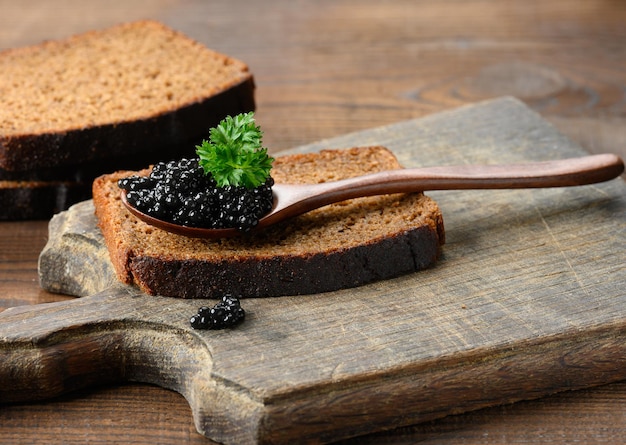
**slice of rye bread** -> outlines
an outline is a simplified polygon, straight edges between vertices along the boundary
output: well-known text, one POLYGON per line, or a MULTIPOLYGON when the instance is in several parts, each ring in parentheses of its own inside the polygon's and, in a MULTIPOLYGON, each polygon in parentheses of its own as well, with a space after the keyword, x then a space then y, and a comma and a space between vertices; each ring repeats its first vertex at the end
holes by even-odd
POLYGON ((73 204, 91 198, 91 189, 85 184, 81 183, 58 181, 39 181, 35 180, 23 181, 6 181, 0 180, 0 221, 37 220, 43 220, 48 219, 54 214, 67 209, 73 204))
MULTIPOLYGON (((226 293, 247 297, 263 297, 317 293, 353 287, 377 280, 390 278, 429 267, 437 260, 444 238, 443 219, 436 202, 421 193, 397 194, 353 199, 321 208, 263 230, 229 239, 209 240, 183 237, 149 226, 132 215, 122 205, 117 180, 137 172, 119 172, 97 178, 93 186, 95 210, 112 262, 121 282, 136 285, 148 294, 187 298, 217 298, 226 293)), ((325 150, 318 153, 289 155, 277 158, 271 173, 277 183, 311 183, 342 179, 383 170, 401 168, 394 155, 384 147, 362 147, 342 150, 325 150)), ((148 174, 150 170, 144 170, 139 174, 148 174)))
POLYGON ((154 21, 139 21, 74 36, 64 40, 50 41, 33 46, 7 50, 0 54, 0 96, 4 105, 0 108, 0 168, 10 171, 31 170, 78 163, 157 150, 161 147, 179 144, 206 134, 212 123, 226 115, 252 109, 254 105, 252 93, 254 86, 252 76, 244 63, 214 51, 180 33, 154 21))
POLYGON ((247 64, 211 50, 182 34, 154 21, 138 21, 99 31, 92 31, 62 40, 0 52, 0 149, 0 220, 51 217, 49 210, 62 210, 77 201, 69 198, 90 196, 93 179, 105 173, 125 169, 135 169, 159 161, 194 155, 194 148, 223 117, 255 110, 254 81, 247 64), (76 193, 67 194, 68 188, 76 193))

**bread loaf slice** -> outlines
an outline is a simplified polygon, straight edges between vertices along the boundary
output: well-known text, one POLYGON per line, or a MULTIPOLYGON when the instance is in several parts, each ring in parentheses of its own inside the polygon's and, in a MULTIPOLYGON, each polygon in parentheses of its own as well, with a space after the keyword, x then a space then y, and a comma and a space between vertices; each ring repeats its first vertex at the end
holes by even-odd
MULTIPOLYGON (((421 193, 397 194, 354 199, 324 207, 263 230, 229 239, 211 240, 188 238, 151 227, 130 214, 122 205, 117 180, 137 172, 118 172, 100 177, 93 183, 93 196, 96 215, 118 277, 124 283, 135 284, 148 294, 187 298, 211 298, 230 293, 246 297, 264 297, 309 294, 353 287, 426 268, 434 264, 444 241, 443 219, 436 202, 421 193)), ((277 158, 271 173, 277 183, 309 183, 335 180, 401 167, 392 153, 384 147, 361 147, 342 150, 325 150, 318 153, 289 155, 277 158)), ((149 174, 148 169, 139 174, 149 174)))
POLYGON ((37 220, 49 219, 54 214, 67 209, 73 204, 91 198, 91 191, 86 184, 80 183, 57 181, 40 181, 36 180, 22 181, 6 181, 0 180, 0 221, 37 220))
POLYGON ((45 42, 39 45, 0 52, 0 95, 4 103, 0 110, 0 167, 10 171, 62 165, 149 151, 198 137, 207 132, 213 122, 226 115, 252 108, 252 75, 244 63, 213 51, 158 22, 141 21, 120 25, 101 31, 92 31, 62 40, 45 42))
POLYGON ((245 63, 211 50, 186 36, 154 21, 139 21, 74 36, 66 39, 0 52, 0 182, 0 193, 8 197, 16 193, 15 208, 0 208, 0 219, 10 219, 21 216, 16 196, 23 195, 37 205, 35 195, 45 189, 49 197, 62 201, 60 182, 90 193, 92 181, 101 174, 122 169, 133 169, 161 160, 168 160, 193 155, 195 145, 224 117, 254 110, 254 79, 245 63))

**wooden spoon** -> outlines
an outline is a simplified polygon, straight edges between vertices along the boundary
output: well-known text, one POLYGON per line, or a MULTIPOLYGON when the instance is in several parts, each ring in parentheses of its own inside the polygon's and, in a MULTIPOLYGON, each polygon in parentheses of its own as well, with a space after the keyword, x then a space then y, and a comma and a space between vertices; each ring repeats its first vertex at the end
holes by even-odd
MULTIPOLYGON (((272 210, 260 219, 254 230, 260 229, 320 207, 352 198, 385 194, 434 190, 536 188, 575 186, 585 185, 610 180, 620 175, 624 170, 624 163, 618 156, 611 154, 603 154, 570 159, 522 164, 500 165, 468 165, 399 169, 380 172, 332 182, 309 184, 274 184, 273 189, 274 205, 272 210)), ((122 201, 129 211, 145 222, 167 231, 190 237, 209 238, 219 238, 236 236, 242 233, 236 229, 210 229, 189 227, 175 224, 152 217, 139 211, 130 205, 126 199, 126 192, 122 191, 122 201)))

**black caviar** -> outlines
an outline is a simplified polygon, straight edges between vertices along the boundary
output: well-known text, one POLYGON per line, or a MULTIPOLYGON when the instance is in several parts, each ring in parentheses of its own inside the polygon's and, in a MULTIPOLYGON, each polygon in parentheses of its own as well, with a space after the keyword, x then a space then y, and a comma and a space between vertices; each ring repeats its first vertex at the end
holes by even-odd
POLYGON ((223 228, 235 228, 245 232, 256 226, 260 218, 271 210, 273 203, 272 190, 273 180, 270 176, 265 183, 255 188, 247 188, 243 186, 232 186, 218 187, 211 175, 204 172, 197 159, 182 159, 178 161, 162 162, 155 164, 149 176, 132 176, 118 180, 118 186, 127 191, 127 202, 140 211, 158 219, 190 227, 218 229, 223 228))
POLYGON ((239 299, 229 294, 222 296, 221 301, 211 308, 206 306, 200 307, 197 314, 193 315, 190 319, 191 326, 196 329, 223 329, 231 327, 241 322, 245 317, 245 310, 241 307, 239 299))

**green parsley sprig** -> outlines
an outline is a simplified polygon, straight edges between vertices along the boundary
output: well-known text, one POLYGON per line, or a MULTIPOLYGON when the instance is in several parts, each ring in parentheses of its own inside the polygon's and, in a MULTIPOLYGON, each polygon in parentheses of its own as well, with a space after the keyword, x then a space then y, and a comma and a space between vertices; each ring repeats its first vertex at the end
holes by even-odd
POLYGON ((253 112, 238 114, 236 117, 228 116, 215 127, 210 130, 209 141, 204 140, 201 145, 196 146, 196 152, 199 157, 199 162, 207 174, 211 174, 220 187, 231 185, 253 188, 262 184, 268 179, 274 159, 268 155, 267 149, 261 146, 262 133, 259 127, 255 124, 253 112))

